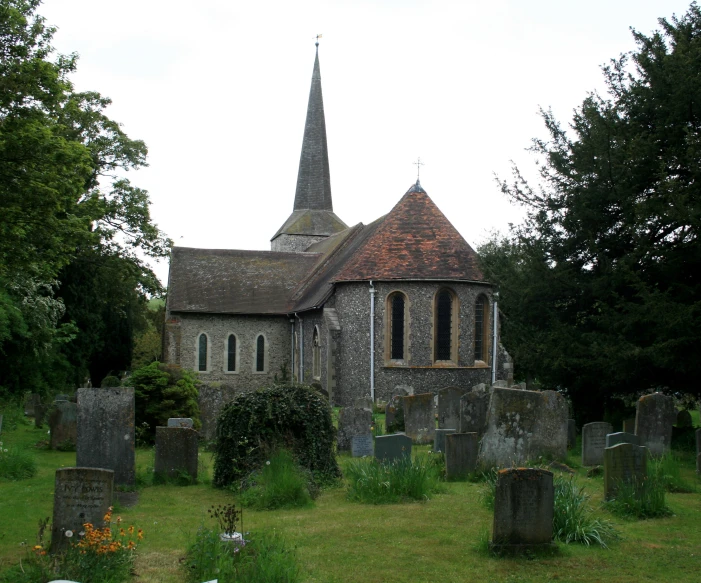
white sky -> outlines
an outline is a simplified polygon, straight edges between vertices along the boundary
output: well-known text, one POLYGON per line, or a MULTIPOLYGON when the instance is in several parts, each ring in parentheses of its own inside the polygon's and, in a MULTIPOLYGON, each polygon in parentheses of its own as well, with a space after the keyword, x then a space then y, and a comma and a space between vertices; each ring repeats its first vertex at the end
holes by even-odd
MULTIPOLYGON (((60 53, 78 52, 80 59, 74 80, 77 90, 96 90, 114 101, 107 114, 122 124, 129 137, 143 139, 149 148, 149 167, 128 175, 134 184, 150 191, 152 219, 180 246, 215 248, 270 249, 269 241, 292 210, 314 55, 314 36, 321 32, 320 61, 328 139, 334 212, 349 225, 370 222, 389 211, 416 179, 415 160, 422 157, 421 185, 470 244, 477 247, 493 229, 506 231, 510 222, 519 222, 522 210, 509 204, 499 190, 493 176, 510 177, 510 159, 534 177, 534 158, 525 151, 533 137, 546 137, 537 107, 551 108, 564 125, 589 91, 603 88, 600 65, 634 47, 630 26, 646 34, 658 28, 657 18, 686 13, 688 0, 575 0, 409 1, 209 0, 205 2, 166 0, 46 0, 38 12, 59 29, 53 44, 60 53)), ((167 279, 167 262, 153 266, 163 282, 167 279)))

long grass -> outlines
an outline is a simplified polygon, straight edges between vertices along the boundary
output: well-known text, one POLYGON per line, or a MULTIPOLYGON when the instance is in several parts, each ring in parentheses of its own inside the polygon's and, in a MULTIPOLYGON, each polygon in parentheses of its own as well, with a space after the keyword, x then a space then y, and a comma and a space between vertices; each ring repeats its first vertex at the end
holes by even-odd
POLYGON ((684 493, 693 493, 697 491, 696 485, 691 481, 686 479, 682 476, 680 459, 677 455, 670 453, 658 459, 654 459, 649 462, 649 471, 655 474, 660 481, 664 484, 664 488, 669 492, 684 493))
POLYGON ((34 456, 25 450, 17 447, 4 448, 3 443, 0 441, 0 478, 4 478, 10 480, 19 480, 31 478, 37 474, 37 465, 34 456))
POLYGON ((656 518, 668 516, 672 513, 666 503, 665 492, 665 482, 655 470, 649 472, 646 478, 639 480, 634 480, 629 483, 620 483, 613 498, 603 504, 614 514, 622 517, 638 519, 656 518))

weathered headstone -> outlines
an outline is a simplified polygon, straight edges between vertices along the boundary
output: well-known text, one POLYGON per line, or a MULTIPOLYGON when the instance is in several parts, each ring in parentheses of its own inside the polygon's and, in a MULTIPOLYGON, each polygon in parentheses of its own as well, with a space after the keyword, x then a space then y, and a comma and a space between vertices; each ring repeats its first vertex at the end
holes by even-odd
POLYGON ((76 464, 81 467, 105 468, 114 470, 114 484, 131 486, 135 484, 135 412, 134 389, 127 387, 112 387, 110 388, 78 388, 78 416, 77 425, 76 464))
POLYGON ((193 428, 173 426, 175 427, 157 427, 155 443, 155 465, 154 470, 155 474, 171 478, 178 477, 184 473, 190 476, 193 480, 197 478, 198 468, 198 434, 193 428))
POLYGON ((47 415, 47 409, 48 407, 40 402, 34 404, 34 419, 36 428, 42 428, 44 422, 47 415))
POLYGON ((412 444, 412 439, 403 433, 398 433, 389 435, 375 437, 375 458, 381 461, 384 460, 390 461, 398 459, 403 456, 411 456, 412 444))
POLYGON ((540 392, 492 387, 485 431, 480 442, 480 458, 485 464, 500 467, 509 467, 515 464, 521 464, 528 460, 533 460, 541 456, 564 460, 567 450, 567 426, 568 410, 566 401, 561 394, 553 391, 540 392))
POLYGON ((609 448, 621 443, 628 443, 636 445, 640 445, 640 441, 638 436, 625 432, 618 432, 612 433, 606 435, 605 447, 609 448))
POLYGON ((193 429, 193 418, 169 418, 167 422, 167 427, 184 427, 188 428, 193 429))
POLYGON ((420 444, 433 443, 435 435, 434 397, 432 393, 426 393, 417 395, 404 397, 403 402, 404 410, 405 432, 415 443, 420 444))
POLYGON ((25 416, 35 417, 35 406, 41 404, 41 395, 34 393, 25 393, 25 408, 24 412, 25 416))
POLYGON ((552 544, 554 507, 553 473, 542 469, 519 468, 501 470, 498 474, 494 504, 494 514, 492 546, 502 550, 544 547, 552 544))
POLYGON ((659 393, 654 393, 649 395, 644 395, 638 400, 636 414, 636 423, 635 434, 640 437, 640 444, 647 447, 650 451, 650 456, 659 457, 669 452, 671 447, 672 427, 676 420, 676 410, 673 398, 659 393))
POLYGON ((438 416, 438 428, 443 429, 451 429, 458 430, 460 421, 460 398, 467 391, 454 387, 448 387, 438 391, 438 402, 437 406, 438 416))
POLYGON ((337 446, 339 451, 349 451, 351 448, 351 440, 354 435, 365 435, 371 432, 372 420, 372 413, 368 408, 345 407, 340 410, 339 416, 337 436, 337 446))
POLYGON ((48 422, 50 430, 50 449, 57 449, 60 447, 66 449, 71 449, 75 448, 77 440, 77 404, 66 401, 55 401, 49 413, 48 422))
POLYGON ((103 524, 103 519, 112 503, 114 472, 109 469, 74 467, 56 469, 55 480, 53 518, 52 524, 51 551, 55 552, 65 548, 72 542, 78 542, 80 538, 79 533, 84 530, 83 524, 91 523, 97 528, 101 528, 103 524))
POLYGON ((470 392, 463 394, 460 400, 460 416, 459 433, 477 433, 480 438, 484 434, 489 406, 490 395, 491 395, 489 388, 483 383, 472 388, 470 392))
POLYGON ((54 397, 54 402, 65 401, 69 401, 69 395, 65 394, 59 394, 54 397))
POLYGON ((435 429, 435 435, 433 449, 434 452, 445 452, 446 435, 456 433, 456 429, 435 429))
POLYGON ((354 404, 355 408, 364 408, 368 409, 372 411, 374 404, 372 400, 369 396, 363 396, 365 397, 356 398, 354 404))
POLYGON ((372 433, 368 433, 363 435, 354 435, 351 439, 351 453, 352 457, 363 457, 367 456, 372 457, 374 454, 374 445, 372 433))
POLYGON ((693 423, 692 418, 688 410, 682 410, 677 413, 676 420, 676 426, 679 428, 685 428, 692 427, 693 423))
POLYGON ((577 434, 576 423, 574 419, 567 419, 567 446, 569 450, 575 447, 576 443, 577 434))
POLYGON ((627 419, 623 421, 623 432, 631 434, 635 434, 635 418, 631 418, 633 419, 627 419))
POLYGON ((455 433, 446 435, 445 459, 446 475, 448 479, 459 479, 464 478, 476 469, 479 445, 477 433, 455 433))
POLYGON ((603 464, 604 460, 604 450, 606 446, 606 436, 612 432, 612 425, 607 422, 594 422, 583 425, 582 429, 582 466, 594 466, 603 464))
POLYGON ((697 429, 695 433, 696 441, 696 471, 701 474, 701 429, 697 429))
POLYGON ((620 443, 611 447, 606 447, 604 455, 604 495, 607 500, 613 497, 621 484, 641 483, 647 476, 647 448, 630 443, 620 443))

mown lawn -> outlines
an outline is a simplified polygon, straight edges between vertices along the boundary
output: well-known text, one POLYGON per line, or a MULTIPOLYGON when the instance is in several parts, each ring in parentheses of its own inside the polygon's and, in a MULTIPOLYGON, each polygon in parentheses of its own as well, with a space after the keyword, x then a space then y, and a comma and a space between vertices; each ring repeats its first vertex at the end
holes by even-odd
MULTIPOLYGON (((559 545, 555 556, 531 558, 495 558, 486 551, 484 543, 490 534, 492 515, 480 502, 481 483, 448 483, 446 492, 425 503, 379 506, 368 506, 347 502, 343 487, 324 491, 311 509, 268 512, 244 511, 244 531, 277 530, 295 547, 307 582, 357 582, 370 583, 491 581, 515 583, 561 581, 620 583, 650 581, 698 582, 701 578, 701 494, 668 494, 668 503, 675 515, 669 518, 644 521, 624 521, 600 510, 600 515, 614 521, 623 538, 608 549, 559 545)), ((233 501, 231 493, 212 488, 207 479, 211 474, 211 454, 200 452, 205 482, 195 486, 141 486, 136 507, 118 510, 125 522, 145 529, 136 564, 139 583, 184 582, 180 560, 200 524, 215 526, 206 513, 210 505, 233 501)), ((14 445, 32 449, 40 470, 34 478, 16 482, 0 481, 0 571, 9 564, 16 564, 25 551, 21 544, 35 544, 37 522, 52 513, 54 469, 75 464, 75 454, 37 449, 33 445, 47 437, 46 432, 21 423, 15 431, 4 431, 0 437, 6 447, 14 445)), ((577 468, 577 478, 591 492, 593 505, 599 505, 603 488, 601 478, 586 478, 584 470, 577 468)), ((147 477, 153 464, 152 450, 138 450, 137 463, 141 476, 147 477)), ((685 477, 699 484, 694 472, 692 454, 683 457, 685 477)), ((568 461, 573 466, 578 467, 578 456, 575 450, 568 461)))

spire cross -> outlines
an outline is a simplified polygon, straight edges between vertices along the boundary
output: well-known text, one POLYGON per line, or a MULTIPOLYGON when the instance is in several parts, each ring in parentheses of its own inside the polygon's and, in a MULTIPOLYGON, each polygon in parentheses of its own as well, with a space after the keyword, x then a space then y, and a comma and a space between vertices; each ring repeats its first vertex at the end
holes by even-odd
POLYGON ((420 176, 420 166, 425 164, 420 161, 420 157, 419 157, 416 162, 412 163, 416 165, 417 165, 417 181, 419 180, 420 176))
POLYGON ((319 45, 319 39, 322 38, 322 34, 317 34, 315 38, 316 40, 315 46, 318 47, 319 45))

